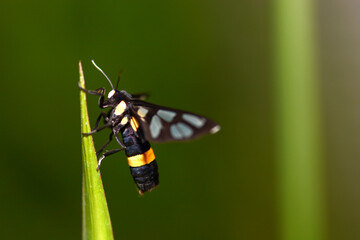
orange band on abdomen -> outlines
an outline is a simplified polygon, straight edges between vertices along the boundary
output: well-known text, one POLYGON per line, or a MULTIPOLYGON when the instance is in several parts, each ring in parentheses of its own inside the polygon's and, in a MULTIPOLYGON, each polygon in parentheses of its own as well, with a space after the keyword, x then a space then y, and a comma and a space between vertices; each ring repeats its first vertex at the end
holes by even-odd
POLYGON ((128 159, 128 163, 130 167, 138 167, 151 163, 154 159, 155 161, 155 156, 152 148, 150 146, 150 149, 144 153, 133 156, 126 158, 128 159))

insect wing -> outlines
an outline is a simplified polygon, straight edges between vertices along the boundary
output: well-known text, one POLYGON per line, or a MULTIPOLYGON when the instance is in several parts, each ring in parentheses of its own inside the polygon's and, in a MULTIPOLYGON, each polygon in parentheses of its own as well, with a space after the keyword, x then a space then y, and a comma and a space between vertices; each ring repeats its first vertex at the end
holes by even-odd
POLYGON ((149 92, 144 92, 140 93, 132 94, 131 93, 132 99, 139 100, 147 100, 145 99, 149 98, 150 94, 149 92))
POLYGON ((220 126, 210 119, 199 115, 184 111, 160 106, 142 101, 134 100, 132 103, 132 113, 139 122, 145 136, 147 140, 155 142, 184 141, 200 137, 201 136, 207 134, 215 133, 220 130, 220 126))

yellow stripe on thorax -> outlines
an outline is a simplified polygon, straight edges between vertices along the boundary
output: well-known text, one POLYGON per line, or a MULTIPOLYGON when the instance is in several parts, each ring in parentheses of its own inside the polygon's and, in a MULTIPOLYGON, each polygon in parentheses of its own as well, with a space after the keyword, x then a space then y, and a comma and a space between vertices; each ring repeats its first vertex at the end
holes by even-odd
POLYGON ((135 132, 136 130, 137 132, 137 130, 139 126, 139 124, 137 120, 133 117, 132 117, 130 121, 131 126, 135 132))
POLYGON ((154 159, 155 161, 155 156, 152 148, 149 149, 149 150, 142 154, 140 154, 126 158, 128 159, 128 163, 130 167, 138 167, 151 163, 154 159))

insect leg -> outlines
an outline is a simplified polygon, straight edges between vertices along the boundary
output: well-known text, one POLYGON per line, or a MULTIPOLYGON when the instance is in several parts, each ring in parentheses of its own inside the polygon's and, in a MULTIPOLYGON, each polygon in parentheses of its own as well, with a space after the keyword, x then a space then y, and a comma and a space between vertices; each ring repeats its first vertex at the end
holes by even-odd
POLYGON ((123 143, 119 137, 120 128, 121 128, 125 125, 122 125, 121 123, 112 129, 114 134, 117 141, 120 145, 122 148, 126 148, 125 144, 123 143))
POLYGON ((118 132, 114 132, 115 136, 115 137, 117 141, 120 145, 122 148, 126 148, 126 147, 119 137, 118 134, 118 132))
POLYGON ((98 102, 98 106, 99 104, 100 108, 103 108, 104 97, 105 93, 105 88, 101 88, 94 90, 89 90, 85 89, 80 86, 80 82, 79 81, 78 86, 83 92, 93 95, 97 95, 100 96, 98 102))
POLYGON ((101 93, 105 91, 105 89, 104 88, 100 88, 95 90, 88 90, 81 87, 80 83, 79 81, 78 86, 80 89, 81 90, 86 93, 93 95, 101 95, 105 93, 101 93))
POLYGON ((111 127, 111 124, 108 124, 104 125, 100 127, 94 129, 90 132, 86 133, 81 133, 86 136, 88 135, 92 135, 92 134, 100 131, 106 128, 111 127))
POLYGON ((95 124, 95 128, 97 128, 99 123, 101 119, 101 117, 103 117, 105 122, 109 121, 108 120, 108 117, 106 113, 103 111, 102 111, 98 117, 95 124))
POLYGON ((111 132, 109 138, 109 140, 96 152, 97 158, 100 154, 105 148, 112 140, 113 134, 115 133, 111 132))
POLYGON ((110 155, 114 154, 124 149, 125 148, 121 148, 119 149, 115 149, 107 151, 99 158, 98 163, 97 171, 99 171, 101 164, 102 160, 106 157, 110 155))

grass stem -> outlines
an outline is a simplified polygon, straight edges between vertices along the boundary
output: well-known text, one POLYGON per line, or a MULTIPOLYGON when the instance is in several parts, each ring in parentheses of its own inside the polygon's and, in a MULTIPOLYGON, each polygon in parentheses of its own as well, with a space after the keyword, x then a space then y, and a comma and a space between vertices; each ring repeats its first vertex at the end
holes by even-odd
MULTIPOLYGON (((82 147, 83 169, 82 199, 83 213, 83 222, 82 226, 83 230, 83 240, 113 240, 113 235, 109 212, 101 179, 100 171, 96 171, 97 165, 97 159, 92 136, 85 136, 81 136, 82 147)), ((84 133, 91 131, 88 114, 86 98, 86 93, 80 90, 81 127, 81 132, 84 133)), ((81 62, 79 62, 80 84, 81 87, 85 88, 85 81, 81 62)))
POLYGON ((277 144, 280 203, 279 207, 281 239, 286 240, 319 240, 324 239, 324 205, 323 170, 320 115, 318 87, 315 39, 314 2, 310 0, 293 1, 283 0, 275 0, 274 5, 274 22, 275 50, 274 54, 275 60, 275 75, 276 117, 277 144))

